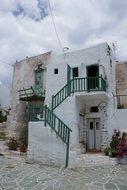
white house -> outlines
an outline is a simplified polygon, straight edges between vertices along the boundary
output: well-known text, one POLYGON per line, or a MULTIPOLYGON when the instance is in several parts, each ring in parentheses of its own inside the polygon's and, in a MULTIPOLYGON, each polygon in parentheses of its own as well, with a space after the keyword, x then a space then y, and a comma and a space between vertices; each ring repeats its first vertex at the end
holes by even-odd
MULTIPOLYGON (((51 162, 55 162, 63 165, 65 161, 66 166, 69 164, 74 164, 76 156, 89 151, 102 151, 107 145, 112 133, 112 114, 115 106, 113 94, 116 94, 115 73, 115 63, 112 51, 107 43, 104 43, 97 46, 75 51, 65 53, 58 55, 51 54, 51 58, 46 70, 46 79, 45 98, 44 105, 46 105, 42 116, 41 112, 36 114, 40 121, 33 121, 32 115, 34 111, 31 111, 31 122, 29 122, 28 151, 28 159, 43 160, 51 162)), ((30 109, 32 110, 32 104, 30 109)))
POLYGON ((49 52, 39 55, 35 57, 27 58, 19 62, 14 65, 14 71, 12 89, 12 96, 11 111, 8 120, 8 127, 11 136, 14 136, 19 142, 23 139, 27 140, 28 148, 27 155, 28 159, 36 160, 50 163, 54 163, 67 166, 76 165, 76 160, 78 156, 89 152, 98 152, 104 149, 110 141, 113 129, 121 125, 120 129, 126 129, 125 123, 127 122, 125 118, 122 124, 120 122, 127 111, 127 110, 117 110, 116 87, 116 63, 111 49, 107 43, 103 43, 99 45, 85 49, 65 52, 59 55, 49 52))

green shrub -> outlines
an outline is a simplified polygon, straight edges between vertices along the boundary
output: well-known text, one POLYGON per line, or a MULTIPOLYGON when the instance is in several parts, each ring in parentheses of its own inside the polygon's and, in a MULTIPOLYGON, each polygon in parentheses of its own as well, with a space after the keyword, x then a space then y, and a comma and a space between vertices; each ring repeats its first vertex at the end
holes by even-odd
POLYGON ((0 111, 0 123, 7 121, 7 116, 2 114, 0 111))
POLYGON ((111 150, 111 148, 110 147, 106 147, 103 151, 105 155, 109 156, 108 155, 110 154, 111 150))
POLYGON ((5 132, 0 132, 0 139, 5 140, 6 139, 6 135, 5 132))
POLYGON ((18 146, 18 144, 15 138, 13 137, 12 137, 7 141, 6 145, 8 146, 9 150, 17 150, 18 146))

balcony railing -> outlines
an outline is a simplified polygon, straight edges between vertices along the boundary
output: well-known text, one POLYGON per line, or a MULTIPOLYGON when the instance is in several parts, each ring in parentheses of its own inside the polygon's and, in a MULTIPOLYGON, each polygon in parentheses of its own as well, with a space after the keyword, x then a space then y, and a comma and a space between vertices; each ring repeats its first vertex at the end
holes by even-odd
POLYGON ((29 88, 24 88, 18 91, 19 93, 19 99, 22 101, 29 101, 36 100, 34 101, 39 100, 44 100, 45 95, 44 92, 43 93, 41 89, 33 88, 32 86, 29 88))
POLYGON ((29 122, 30 121, 36 121, 43 120, 43 107, 44 109, 43 104, 39 104, 37 105, 29 103, 28 102, 27 109, 27 113, 29 122))
POLYGON ((38 119, 38 115, 41 115, 42 118, 42 121, 44 121, 44 124, 46 127, 47 123, 56 134, 63 142, 64 143, 66 144, 66 154, 65 163, 65 167, 68 167, 69 155, 69 148, 70 138, 70 134, 72 131, 65 123, 52 112, 52 110, 50 110, 45 104, 44 108, 42 105, 32 105, 30 103, 28 107, 29 121, 34 121, 41 120, 41 119, 38 119))
POLYGON ((52 109, 54 109, 60 104, 69 96, 73 93, 78 92, 82 92, 84 91, 89 92, 102 91, 106 92, 106 83, 104 79, 103 79, 101 75, 100 77, 91 77, 87 78, 89 77, 83 78, 75 78, 73 79, 66 85, 55 95, 52 96, 52 109))

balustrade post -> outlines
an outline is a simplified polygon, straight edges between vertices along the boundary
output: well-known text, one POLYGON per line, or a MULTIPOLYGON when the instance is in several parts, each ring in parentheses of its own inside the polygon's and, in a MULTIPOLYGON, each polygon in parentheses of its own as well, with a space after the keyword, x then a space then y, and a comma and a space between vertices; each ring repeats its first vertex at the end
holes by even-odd
POLYGON ((47 120, 47 106, 45 104, 44 111, 44 125, 46 128, 47 120))

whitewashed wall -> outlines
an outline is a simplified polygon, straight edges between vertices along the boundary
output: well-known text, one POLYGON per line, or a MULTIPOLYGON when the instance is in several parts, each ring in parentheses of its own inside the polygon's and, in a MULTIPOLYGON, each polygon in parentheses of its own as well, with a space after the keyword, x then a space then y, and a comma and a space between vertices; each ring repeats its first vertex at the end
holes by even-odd
POLYGON ((29 122, 29 135, 28 139, 29 139, 28 147, 28 151, 27 158, 30 160, 40 161, 44 163, 48 163, 50 164, 54 163, 58 165, 65 166, 66 150, 66 146, 62 141, 51 128, 47 125, 45 128, 44 123, 45 122, 29 122))
MULTIPOLYGON (((74 164, 74 160, 79 153, 80 155, 79 133, 80 109, 87 103, 92 106, 96 106, 102 101, 107 101, 107 106, 106 110, 107 114, 107 118, 104 118, 103 121, 104 128, 102 130, 102 134, 103 142, 107 144, 107 130, 110 134, 112 130, 111 125, 112 114, 114 110, 114 105, 112 92, 115 93, 115 64, 113 58, 112 52, 109 58, 108 51, 108 47, 107 43, 105 43, 91 48, 65 53, 67 54, 56 55, 52 55, 51 60, 50 58, 50 63, 47 68, 46 79, 47 77, 46 84, 46 99, 45 103, 51 108, 52 95, 55 95, 63 86, 67 84, 67 63, 72 67, 79 67, 79 77, 86 77, 86 66, 94 64, 99 64, 99 74, 107 77, 107 89, 108 87, 107 93, 100 92, 102 93, 98 94, 98 92, 93 92, 92 95, 93 99, 89 99, 89 96, 87 92, 73 94, 65 100, 53 111, 68 127, 72 129, 72 132, 70 136, 70 165, 74 164), (54 69, 58 68, 58 74, 54 74, 54 69), (84 96, 84 99, 81 99, 81 96, 84 96), (110 62, 110 57, 113 62, 110 62)), ((60 139, 56 138, 55 132, 51 132, 50 127, 44 128, 43 123, 39 122, 29 123, 29 137, 28 158, 32 159, 52 162, 54 160, 58 163, 63 164, 65 161, 65 146, 60 139)), ((85 118, 96 117, 101 117, 100 113, 96 114, 90 114, 85 118)))
MULTIPOLYGON (((47 71, 46 96, 46 104, 51 107, 52 95, 54 95, 62 88, 67 84, 67 63, 71 67, 78 67, 79 69, 79 77, 86 77, 86 66, 89 66, 94 64, 98 64, 99 66, 99 75, 103 74, 103 77, 107 77, 107 101, 106 99, 108 106, 107 108, 108 118, 105 125, 106 136, 107 134, 107 130, 111 128, 111 114, 114 107, 113 106, 113 98, 112 91, 115 95, 115 64, 112 52, 110 49, 110 56, 109 56, 107 43, 104 43, 97 46, 71 52, 67 52, 66 54, 57 55, 53 55, 49 65, 48 64, 47 71), (54 75, 54 69, 58 67, 58 74, 54 75)), ((84 97, 89 93, 85 92, 77 93, 75 93, 62 102, 54 111, 60 119, 68 125, 72 130, 73 131, 71 135, 71 145, 70 147, 72 150, 75 149, 78 151, 79 147, 79 131, 78 127, 80 118, 79 117, 79 113, 81 108, 80 102, 77 101, 75 97, 78 95, 83 95, 84 97)), ((92 93, 95 98, 90 104, 91 106, 96 104, 98 100, 98 104, 101 101, 105 101, 105 98, 101 97, 99 102, 98 99, 98 92, 92 92, 92 93)))
POLYGON ((78 67, 79 69, 79 77, 86 77, 86 66, 97 64, 99 65, 99 75, 103 75, 104 78, 106 73, 107 81, 107 91, 108 93, 112 93, 112 91, 115 95, 115 62, 112 53, 112 51, 110 51, 110 56, 108 54, 108 47, 107 43, 104 43, 97 46, 88 48, 86 49, 78 50, 66 53, 64 56, 64 54, 56 55, 52 55, 52 60, 51 58, 50 63, 47 68, 47 74, 46 93, 46 103, 49 104, 51 103, 51 99, 52 95, 56 94, 63 86, 67 84, 67 63, 71 67, 78 67), (54 69, 58 67, 58 74, 54 74, 54 69), (112 63, 110 63, 110 59, 111 57, 112 63))

